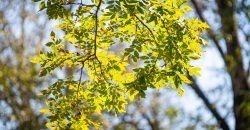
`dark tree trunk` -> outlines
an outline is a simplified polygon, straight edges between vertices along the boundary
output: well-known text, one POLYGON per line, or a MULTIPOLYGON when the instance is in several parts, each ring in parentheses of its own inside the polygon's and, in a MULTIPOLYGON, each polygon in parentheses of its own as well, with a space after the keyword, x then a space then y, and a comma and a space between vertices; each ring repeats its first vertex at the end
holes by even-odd
POLYGON ((242 52, 237 34, 237 22, 235 16, 236 9, 236 5, 235 0, 217 0, 218 9, 220 17, 221 17, 222 31, 225 40, 227 45, 227 53, 225 59, 227 65, 227 69, 230 75, 233 89, 234 99, 234 104, 233 106, 236 124, 235 129, 238 130, 250 130, 250 109, 249 111, 250 103, 250 94, 249 85, 248 85, 246 72, 243 67, 243 60, 241 52, 242 52))
MULTIPOLYGON (((236 16, 236 0, 215 0, 218 8, 218 14, 221 19, 221 32, 225 41, 226 45, 226 52, 224 52, 219 44, 218 38, 213 34, 215 34, 212 29, 208 29, 208 36, 212 39, 225 63, 226 67, 231 79, 233 95, 233 99, 234 103, 233 106, 233 110, 235 118, 235 130, 250 130, 250 85, 247 80, 249 75, 247 75, 247 71, 244 70, 243 63, 242 51, 238 36, 237 34, 238 30, 236 16)), ((201 90, 197 84, 193 84, 195 92, 196 92, 206 105, 208 109, 212 112, 213 116, 216 118, 222 129, 228 129, 225 121, 216 110, 210 107, 211 103, 209 103, 208 99, 204 96, 203 92, 197 90, 201 90)), ((202 13, 203 11, 201 4, 201 0, 191 0, 198 15, 202 21, 206 22, 206 20, 202 13)), ((194 83, 196 82, 193 80, 194 83)), ((249 69, 250 71, 250 66, 249 69)))

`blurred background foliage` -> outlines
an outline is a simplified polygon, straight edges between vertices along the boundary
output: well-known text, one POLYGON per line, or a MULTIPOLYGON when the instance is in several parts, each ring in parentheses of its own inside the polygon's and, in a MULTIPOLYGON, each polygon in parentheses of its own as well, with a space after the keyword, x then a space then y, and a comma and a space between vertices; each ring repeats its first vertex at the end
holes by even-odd
MULTIPOLYGON (((177 129, 196 130, 206 129, 213 130, 221 129, 226 130, 232 129, 241 130, 250 130, 250 42, 250 0, 189 0, 188 4, 194 8, 186 17, 197 17, 206 22, 210 25, 210 29, 202 36, 207 39, 209 43, 203 56, 199 62, 194 63, 203 68, 202 72, 202 76, 198 78, 190 77, 193 82, 192 86, 184 86, 186 92, 183 97, 179 97, 177 93, 171 90, 163 89, 159 91, 149 90, 145 99, 131 103, 127 108, 127 113, 121 114, 116 117, 111 113, 105 113, 105 119, 102 119, 104 124, 103 129, 126 130, 173 130, 177 129)), ((59 73, 45 79, 37 77, 39 68, 35 65, 30 63, 30 59, 36 56, 43 48, 51 30, 55 30, 54 26, 57 21, 48 21, 44 12, 39 12, 38 5, 30 0, 0 0, 0 129, 18 129, 23 130, 46 129, 45 125, 46 117, 40 114, 38 110, 44 107, 44 99, 38 96, 39 91, 43 89, 50 84, 54 77, 70 75, 76 71, 74 69, 59 73)), ((118 45, 117 48, 111 48, 111 51, 121 48, 118 45)))
POLYGON ((43 104, 42 99, 37 96, 37 93, 43 85, 42 79, 37 78, 37 74, 38 70, 37 67, 29 62, 30 58, 34 55, 36 55, 38 50, 41 49, 42 42, 46 34, 45 27, 47 23, 45 17, 37 13, 36 8, 32 2, 28 0, 27 1, 13 0, 1 0, 0 3, 0 107, 0 118, 1 122, 0 129, 40 129, 44 128, 45 119, 41 114, 37 112, 37 106, 43 104))

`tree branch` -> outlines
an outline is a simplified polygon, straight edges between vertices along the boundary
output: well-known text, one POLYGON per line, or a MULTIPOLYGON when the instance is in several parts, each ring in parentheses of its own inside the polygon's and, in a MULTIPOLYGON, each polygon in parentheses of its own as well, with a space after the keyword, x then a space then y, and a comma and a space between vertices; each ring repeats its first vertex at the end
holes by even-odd
POLYGON ((103 0, 100 0, 100 1, 97 6, 95 17, 95 31, 94 44, 94 54, 96 57, 97 58, 96 54, 97 46, 97 40, 98 26, 98 14, 102 1, 103 0))
POLYGON ((135 16, 135 17, 143 26, 147 28, 148 32, 149 31, 153 38, 157 46, 158 44, 152 30, 140 19, 137 15, 132 15, 134 16, 135 16))
MULTIPOLYGON (((207 97, 206 97, 202 91, 199 86, 193 78, 193 77, 190 76, 189 79, 194 83, 190 86, 192 86, 192 88, 199 97, 201 98, 208 109, 212 114, 220 125, 220 127, 224 130, 229 130, 229 125, 227 123, 221 116, 216 109, 210 102, 207 97)), ((225 60, 225 55, 220 45, 219 46, 219 42, 216 38, 214 33, 212 29, 208 29, 208 34, 211 39, 212 39, 220 54, 225 64, 227 64, 227 62, 225 60)), ((202 11, 197 1, 195 0, 191 0, 198 15, 202 21, 207 23, 207 22, 204 17, 202 13, 202 11)))
POLYGON ((189 78, 193 83, 190 85, 193 87, 191 87, 200 98, 201 98, 208 109, 210 111, 217 121, 222 129, 225 130, 230 130, 229 126, 225 120, 218 112, 215 107, 215 106, 212 105, 209 100, 202 91, 197 83, 194 79, 193 77, 189 76, 189 78))
MULTIPOLYGON (((247 73, 247 78, 249 78, 250 76, 250 60, 249 63, 247 73)), ((250 84, 249 85, 250 87, 250 84)))
MULTIPOLYGON (((80 72, 80 77, 77 89, 77 101, 78 101, 78 95, 81 82, 82 78, 82 74, 84 66, 84 64, 83 62, 80 72)), ((77 102, 77 106, 78 106, 78 102, 77 102)))
POLYGON ((81 0, 81 3, 69 2, 68 2, 65 4, 62 5, 77 5, 89 7, 93 7, 97 5, 92 4, 94 5, 91 5, 83 4, 81 0))
POLYGON ((159 129, 155 128, 154 124, 149 117, 145 112, 142 112, 142 116, 146 119, 152 130, 157 130, 159 129))
POLYGON ((121 119, 123 123, 131 124, 132 126, 138 130, 143 130, 138 127, 139 122, 135 121, 132 120, 133 116, 132 114, 125 113, 125 114, 121 116, 121 119), (130 116, 131 120, 127 120, 126 121, 125 116, 130 116))

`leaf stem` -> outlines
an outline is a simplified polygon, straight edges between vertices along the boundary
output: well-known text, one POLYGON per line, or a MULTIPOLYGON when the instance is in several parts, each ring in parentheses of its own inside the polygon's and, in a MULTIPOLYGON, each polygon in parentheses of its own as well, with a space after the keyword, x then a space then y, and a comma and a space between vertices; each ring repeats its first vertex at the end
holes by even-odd
POLYGON ((84 66, 84 64, 83 62, 80 72, 80 76, 78 85, 77 90, 77 107, 78 105, 78 98, 79 90, 82 78, 82 74, 84 66))
POLYGON ((95 32, 94 45, 94 54, 96 57, 97 44, 97 40, 98 26, 98 14, 102 1, 103 0, 99 0, 101 1, 98 3, 95 15, 95 32))

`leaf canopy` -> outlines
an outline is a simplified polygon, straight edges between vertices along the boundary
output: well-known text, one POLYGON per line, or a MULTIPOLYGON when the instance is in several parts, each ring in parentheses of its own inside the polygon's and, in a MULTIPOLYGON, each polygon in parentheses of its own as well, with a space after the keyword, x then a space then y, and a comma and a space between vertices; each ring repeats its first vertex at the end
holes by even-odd
POLYGON ((145 91, 149 88, 156 88, 158 91, 161 87, 170 88, 177 88, 179 95, 183 95, 184 91, 181 87, 182 84, 188 84, 192 82, 186 76, 190 71, 190 75, 199 75, 200 68, 195 67, 189 62, 193 59, 196 60, 200 58, 202 52, 201 47, 204 41, 200 36, 201 32, 208 28, 207 24, 203 23, 197 19, 188 19, 183 16, 192 9, 185 4, 186 0, 97 0, 86 3, 82 3, 76 0, 33 0, 40 3, 40 10, 46 10, 49 19, 56 19, 62 22, 56 26, 66 33, 64 37, 58 38, 54 32, 51 32, 51 41, 46 44, 52 51, 46 52, 41 52, 40 57, 32 60, 35 63, 40 63, 41 67, 39 75, 44 76, 53 72, 56 68, 71 67, 81 67, 80 80, 72 76, 65 79, 60 79, 47 89, 42 91, 42 94, 48 97, 47 103, 49 108, 41 110, 44 113, 49 113, 48 117, 50 121, 47 125, 48 127, 57 128, 86 129, 93 127, 99 128, 101 124, 95 117, 97 114, 101 115, 103 111, 114 111, 116 114, 120 112, 125 112, 125 107, 128 102, 128 99, 141 98, 145 97, 145 91), (83 72, 88 73, 84 80, 82 78, 83 72), (113 47, 118 47, 114 52, 109 50, 113 47), (70 46, 74 49, 65 49, 65 46, 70 46), (137 61, 143 64, 140 66, 136 65, 137 61), (119 50, 118 45, 124 46, 119 50), (74 8, 69 8, 73 5, 74 8))

